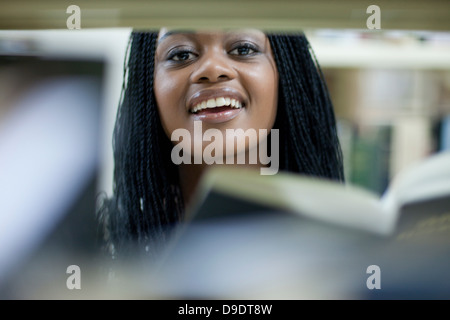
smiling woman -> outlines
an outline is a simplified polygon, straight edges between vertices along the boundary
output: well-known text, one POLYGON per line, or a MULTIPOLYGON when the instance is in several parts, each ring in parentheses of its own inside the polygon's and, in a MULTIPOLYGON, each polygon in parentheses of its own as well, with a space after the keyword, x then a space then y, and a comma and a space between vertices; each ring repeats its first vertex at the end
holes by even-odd
MULTIPOLYGON (((262 129, 268 131, 272 129, 276 117, 278 86, 278 74, 269 42, 265 34, 258 30, 243 30, 239 32, 204 32, 200 33, 172 32, 162 29, 159 34, 159 40, 155 55, 154 92, 163 128, 168 137, 172 137, 174 131, 182 128, 190 132, 191 140, 184 139, 181 143, 190 156, 195 153, 193 142, 202 136, 195 133, 195 123, 201 124, 202 130, 210 132, 214 129, 219 131, 225 139, 221 139, 222 149, 215 148, 215 152, 226 155, 231 145, 233 155, 246 153, 257 148, 258 142, 254 139, 245 139, 244 132, 251 130, 258 132, 262 129), (243 133, 236 135, 228 133, 238 129, 243 133), (236 137, 238 141, 235 147, 234 141, 236 137)), ((194 171, 191 166, 181 165, 179 169, 182 183, 182 190, 185 201, 189 201, 189 193, 193 191, 200 175, 206 166, 199 166, 194 171)), ((209 143, 202 140, 202 153, 209 143)), ((261 167, 261 163, 247 161, 247 163, 261 167)), ((196 160, 194 164, 203 164, 196 160)), ((214 141, 218 142, 216 133, 214 141)))
POLYGON ((268 39, 262 31, 222 32, 194 33, 168 33, 162 30, 155 57, 155 94, 164 128, 168 134, 175 128, 193 128, 193 120, 201 120, 206 127, 218 127, 222 129, 227 127, 242 128, 264 128, 271 129, 275 120, 278 88, 278 74, 268 39))
MULTIPOLYGON (((114 193, 110 200, 106 198, 98 214, 106 251, 114 257, 122 257, 126 253, 157 254, 170 238, 171 232, 178 223, 183 221, 185 210, 189 205, 201 177, 211 164, 206 161, 183 163, 174 163, 171 154, 177 144, 191 142, 183 151, 193 158, 196 142, 204 152, 209 145, 203 138, 209 129, 225 137, 221 151, 216 145, 215 156, 233 145, 231 157, 248 154, 268 140, 272 157, 277 156, 281 170, 334 180, 343 181, 343 165, 333 109, 320 68, 313 56, 311 47, 303 34, 275 35, 256 30, 242 30, 197 32, 162 29, 158 32, 132 32, 125 73, 123 96, 119 107, 114 134, 114 193), (251 140, 247 133, 253 130, 257 132, 276 132, 277 139, 267 139, 270 133, 251 140), (192 139, 173 139, 174 132, 181 129, 190 132, 192 139), (235 137, 240 141, 234 148, 235 137), (195 132, 201 124, 200 135, 195 132), (226 135, 231 131, 239 133, 234 135, 226 135)), ((267 163, 262 161, 250 162, 232 164, 256 168, 266 167, 267 163)))

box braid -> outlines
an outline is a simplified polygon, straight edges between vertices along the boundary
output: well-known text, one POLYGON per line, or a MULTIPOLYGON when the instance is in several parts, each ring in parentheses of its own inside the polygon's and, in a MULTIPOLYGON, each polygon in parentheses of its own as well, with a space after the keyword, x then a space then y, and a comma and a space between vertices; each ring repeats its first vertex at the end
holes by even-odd
POLYGON ((279 75, 279 96, 277 116, 275 127, 280 130, 280 169, 340 181, 344 180, 342 155, 336 129, 336 122, 333 108, 322 72, 307 39, 304 34, 297 34, 281 35, 269 34, 268 36, 274 55, 279 75))
MULTIPOLYGON (((125 253, 136 254, 136 249, 151 255, 157 253, 160 247, 164 245, 173 226, 183 218, 184 206, 180 188, 177 168, 170 159, 172 144, 163 131, 157 108, 153 87, 154 58, 158 33, 142 32, 133 32, 130 38, 124 70, 124 83, 113 136, 114 162, 114 193, 110 199, 104 199, 98 212, 102 237, 101 241, 110 256, 119 257, 125 253)), ((342 157, 336 130, 335 116, 321 70, 312 55, 312 51, 305 35, 268 35, 274 54, 280 79, 278 109, 275 125, 280 131, 280 170, 288 171, 343 181, 342 157)))
POLYGON ((113 198, 104 200, 99 212, 102 242, 108 252, 114 257, 121 253, 136 254, 135 249, 143 251, 147 254, 156 254, 168 237, 168 232, 181 218, 184 207, 178 181, 178 169, 170 160, 171 142, 164 133, 159 116, 153 90, 154 55, 158 33, 133 32, 130 39, 128 62, 124 69, 125 77, 121 100, 118 110, 113 137, 114 165, 113 198))

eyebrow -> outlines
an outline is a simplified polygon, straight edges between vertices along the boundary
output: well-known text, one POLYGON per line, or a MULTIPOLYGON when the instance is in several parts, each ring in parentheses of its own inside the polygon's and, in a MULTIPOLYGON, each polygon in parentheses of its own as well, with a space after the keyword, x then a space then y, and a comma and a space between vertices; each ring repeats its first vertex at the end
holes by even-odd
POLYGON ((158 44, 159 44, 166 38, 173 35, 180 34, 184 34, 188 33, 189 34, 193 34, 197 32, 193 30, 173 30, 166 32, 160 39, 159 37, 158 44))
MULTIPOLYGON (((186 34, 190 35, 198 33, 198 30, 186 29, 177 29, 179 30, 174 30, 168 31, 165 33, 158 39, 157 46, 161 44, 165 39, 173 35, 182 34, 186 34)), ((224 31, 225 33, 230 34, 234 32, 236 30, 231 28, 232 29, 227 30, 227 29, 224 31)))

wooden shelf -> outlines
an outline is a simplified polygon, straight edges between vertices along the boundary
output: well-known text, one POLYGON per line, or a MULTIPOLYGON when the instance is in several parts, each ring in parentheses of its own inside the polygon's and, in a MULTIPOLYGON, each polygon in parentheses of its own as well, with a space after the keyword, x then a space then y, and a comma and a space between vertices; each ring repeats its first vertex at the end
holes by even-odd
POLYGON ((10 2, 3 2, 0 12, 0 29, 65 29, 67 18, 71 15, 65 12, 69 4, 75 4, 81 8, 81 28, 94 28, 127 27, 152 29, 164 26, 190 28, 219 28, 254 27, 266 30, 298 30, 306 28, 366 28, 366 21, 370 14, 366 13, 367 7, 374 4, 381 8, 381 29, 437 30, 444 31, 450 30, 450 2, 446 0, 382 0, 372 1, 350 0, 341 1, 329 0, 306 0, 302 1, 284 0, 279 1, 265 0, 240 0, 222 1, 216 0, 164 1, 132 0, 124 2, 115 0, 79 0, 67 3, 56 0, 37 1, 33 0, 18 0, 10 2))

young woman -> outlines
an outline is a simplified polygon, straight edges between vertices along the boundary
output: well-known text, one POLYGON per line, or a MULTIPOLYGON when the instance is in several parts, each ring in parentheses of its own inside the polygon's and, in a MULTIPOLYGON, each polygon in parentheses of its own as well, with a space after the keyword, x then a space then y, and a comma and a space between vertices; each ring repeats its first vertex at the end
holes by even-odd
MULTIPOLYGON (((304 34, 286 35, 266 34, 258 30, 244 30, 200 32, 186 32, 162 29, 158 32, 133 32, 130 41, 130 48, 126 66, 123 94, 118 111, 113 141, 115 166, 114 173, 114 196, 105 200, 99 214, 105 248, 114 258, 137 250, 150 254, 156 254, 170 237, 170 232, 177 223, 183 221, 185 209, 191 199, 200 178, 209 165, 204 162, 175 164, 172 151, 181 140, 173 139, 173 134, 180 128, 191 134, 195 141, 195 124, 202 124, 202 130, 215 129, 225 134, 228 130, 278 130, 279 170, 288 171, 336 180, 343 181, 343 165, 333 109, 322 74, 304 34)), ((248 152, 254 146, 247 142, 235 149, 235 153, 248 152)), ((255 162, 248 167, 264 167, 263 163, 255 162)), ((202 141, 202 151, 207 145, 202 141)))

